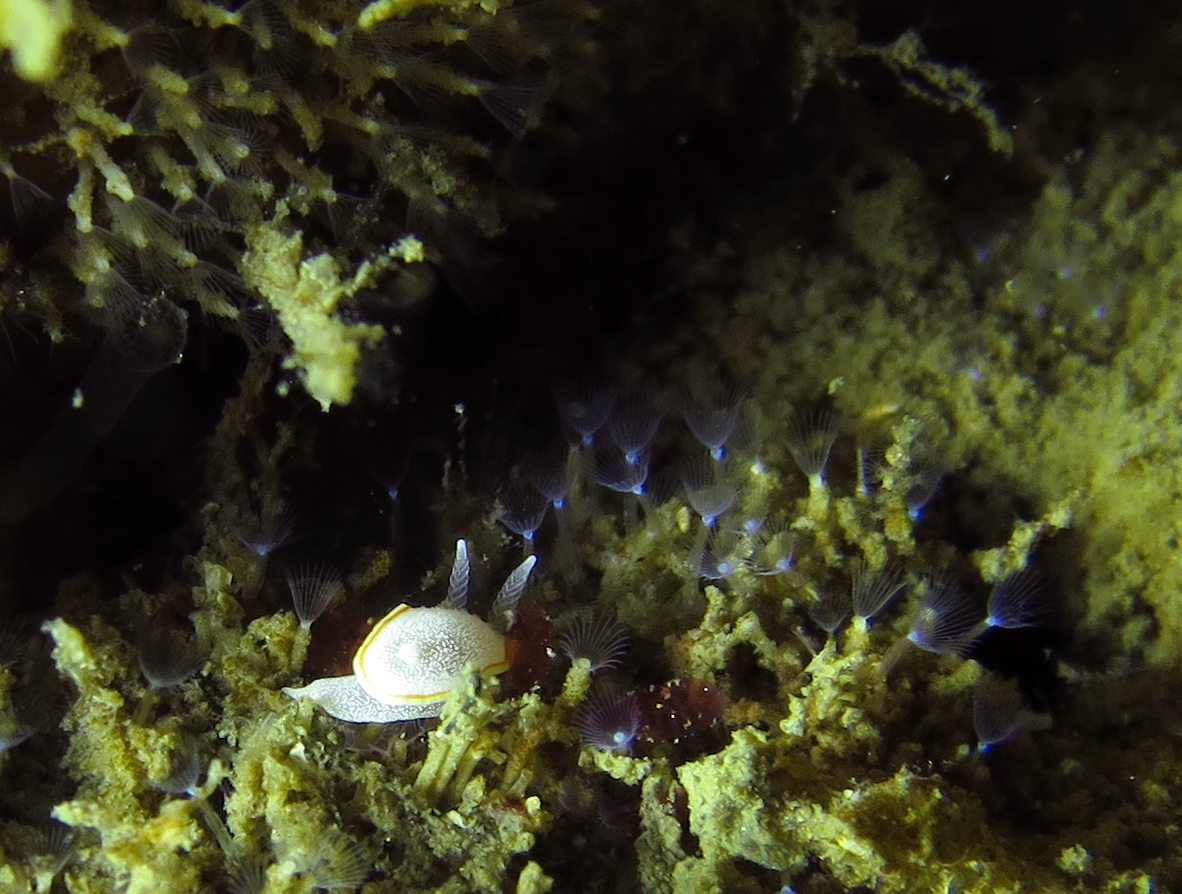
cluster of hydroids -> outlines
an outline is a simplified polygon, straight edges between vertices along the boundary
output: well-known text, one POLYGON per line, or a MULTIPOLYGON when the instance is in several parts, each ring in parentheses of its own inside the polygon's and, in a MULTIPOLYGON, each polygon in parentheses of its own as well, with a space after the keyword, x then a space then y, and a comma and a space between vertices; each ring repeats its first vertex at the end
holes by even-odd
MULTIPOLYGON (((518 208, 543 205, 541 194, 503 182, 512 165, 502 156, 538 126, 564 63, 587 56, 582 23, 597 11, 566 2, 509 6, 414 4, 413 10, 384 3, 310 7, 290 0, 250 0, 244 3, 105 3, 78 1, 72 19, 68 65, 43 84, 27 84, 0 70, 7 99, 0 122, 0 237, 20 252, 31 277, 0 297, 8 314, 32 317, 57 339, 82 316, 107 335, 110 348, 134 369, 154 372, 172 363, 185 345, 186 313, 198 312, 223 322, 255 348, 284 349, 290 339, 308 390, 324 405, 350 401, 358 352, 382 339, 380 325, 363 326, 332 316, 360 288, 428 257, 462 285, 475 244, 503 229, 500 198, 512 193, 518 208)), ((384 291, 389 306, 422 289, 384 291)))
MULTIPOLYGON (((566 436, 551 449, 524 461, 494 499, 493 517, 520 540, 527 556, 493 603, 494 627, 504 634, 535 562, 539 536, 546 542, 542 568, 571 580, 580 561, 577 541, 593 516, 612 511, 594 493, 595 487, 617 495, 624 529, 635 536, 661 537, 662 507, 679 504, 683 552, 668 557, 692 591, 702 582, 724 585, 749 577, 800 576, 795 562, 799 524, 772 521, 765 500, 745 501, 745 481, 765 474, 740 388, 684 390, 668 402, 701 449, 658 443, 665 411, 657 403, 618 394, 612 386, 563 383, 553 390, 566 436), (664 466, 653 472, 659 453, 664 466)), ((360 722, 386 722, 437 717, 448 693, 463 684, 465 667, 498 674, 509 666, 502 640, 462 609, 469 576, 467 543, 460 540, 446 598, 429 624, 426 610, 400 606, 374 628, 388 635, 386 623, 395 618, 411 632, 398 640, 400 650, 375 648, 373 631, 350 659, 355 675, 325 678, 286 692, 294 698, 309 697, 339 719, 360 722), (367 663, 383 663, 382 677, 397 676, 378 700, 353 693, 367 663), (421 613, 425 621, 414 629, 407 623, 421 613), (338 693, 347 680, 349 697, 338 693)), ((829 585, 804 607, 809 621, 836 643, 850 622, 863 640, 870 625, 905 591, 913 603, 903 633, 881 658, 881 673, 888 676, 910 646, 939 655, 969 657, 992 632, 1036 627, 1051 607, 1039 576, 1029 569, 1011 573, 994 583, 984 605, 950 572, 909 573, 905 561, 888 560, 876 568, 861 556, 847 561, 849 589, 829 585)), ((627 754, 641 741, 674 740, 709 728, 722 717, 725 702, 713 682, 679 679, 639 688, 618 673, 628 652, 629 630, 608 614, 583 611, 572 613, 556 643, 569 660, 586 659, 591 673, 610 672, 588 694, 571 723, 589 747, 627 754)), ((827 466, 841 431, 837 414, 822 411, 801 413, 785 426, 785 447, 808 482, 812 510, 828 503, 827 466)), ((987 676, 978 687, 973 713, 978 745, 984 750, 1047 719, 1029 709, 1012 684, 987 676)), ((305 630, 345 590, 341 577, 323 564, 302 565, 285 572, 295 610, 305 630)), ((240 538, 262 557, 294 535, 295 517, 284 504, 273 502, 246 513, 240 538)), ((912 462, 899 485, 908 518, 916 521, 936 492, 940 477, 931 462, 912 462)), ((890 465, 871 450, 858 450, 855 487, 860 498, 873 500, 890 465)))
MULTIPOLYGON (((880 677, 895 675, 909 650, 970 659, 986 641, 1043 623, 1053 606, 1038 574, 1023 568, 998 577, 986 594, 960 570, 925 567, 910 535, 939 489, 940 473, 918 440, 922 427, 914 420, 895 421, 889 441, 855 449, 852 471, 837 468, 838 484, 830 481, 833 451, 850 440, 835 412, 807 409, 782 425, 779 444, 807 481, 804 493, 767 458, 768 431, 737 387, 681 389, 673 397, 649 402, 606 385, 562 384, 552 389, 563 433, 552 447, 523 458, 489 500, 489 514, 526 553, 481 619, 465 605, 472 569, 471 545, 458 540, 443 600, 434 609, 399 605, 367 632, 343 634, 341 617, 350 597, 344 576, 322 563, 305 561, 286 567, 286 581, 301 629, 344 647, 329 675, 283 690, 294 699, 308 698, 341 721, 389 725, 389 732, 349 734, 354 747, 373 757, 404 753, 474 678, 502 675, 501 698, 532 690, 553 708, 538 737, 580 742, 588 751, 628 758, 715 750, 726 741, 728 704, 735 680, 679 675, 663 677, 650 640, 616 617, 626 606, 595 592, 588 569, 602 560, 589 552, 598 525, 610 525, 620 542, 660 542, 660 573, 676 578, 671 598, 693 605, 705 588, 720 589, 739 599, 772 592, 795 623, 793 634, 808 654, 874 649, 880 677), (850 554, 823 555, 818 538, 839 506, 861 506, 867 519, 905 519, 907 536, 871 539, 885 550, 849 544, 850 554), (548 588, 584 596, 538 607, 529 594, 530 577, 548 588), (895 618, 890 609, 905 593, 910 607, 895 618), (675 414, 685 427, 665 423, 675 414), (328 610, 333 619, 312 625, 328 610)), ((1014 680, 985 673, 974 689, 972 755, 1049 721, 1028 705, 1014 680)), ((268 556, 296 537, 298 524, 289 502, 264 496, 240 512, 236 530, 264 570, 268 556)), ((593 797, 602 822, 627 828, 635 803, 609 787, 593 797)))
MULTIPOLYGON (((817 593, 796 568, 797 545, 831 504, 827 467, 843 428, 836 412, 807 409, 783 423, 783 447, 809 483, 804 517, 780 517, 771 509, 764 485, 766 435, 744 411, 745 394, 739 386, 713 384, 651 400, 621 392, 610 384, 565 383, 552 389, 566 435, 561 445, 528 460, 497 497, 495 516, 532 553, 548 516, 554 518, 551 548, 562 568, 589 516, 603 508, 589 488, 595 486, 620 495, 625 526, 638 536, 661 537, 662 506, 678 505, 682 552, 668 558, 694 590, 700 582, 749 586, 752 577, 793 576, 797 587, 817 594, 804 608, 810 621, 832 639, 851 621, 862 632, 905 591, 912 603, 904 633, 882 656, 881 672, 888 676, 909 646, 938 655, 971 657, 985 638, 997 632, 1041 626, 1052 608, 1042 577, 1030 569, 1015 570, 994 583, 984 604, 949 570, 911 571, 914 563, 888 558, 873 565, 860 555, 843 562, 850 582, 846 591, 832 584, 817 593), (664 416, 679 415, 698 450, 673 437, 660 443, 664 416)), ((896 445, 895 465, 873 448, 856 449, 855 497, 871 504, 888 487, 900 495, 909 520, 918 521, 938 490, 943 471, 918 448, 900 464, 896 445)), ((612 680, 593 691, 575 722, 582 738, 593 747, 628 753, 652 725, 643 695, 612 680)), ((1046 726, 1048 717, 1030 710, 1011 682, 986 676, 977 688, 973 717, 979 747, 985 750, 1029 728, 1046 726)), ((619 666, 627 632, 613 620, 581 622, 563 637, 564 652, 589 659, 594 670, 619 666)), ((705 684, 710 696, 683 710, 686 732, 700 729, 721 716, 722 700, 705 684)))
MULTIPOLYGON (((463 800, 473 783, 515 804, 531 797, 531 779, 549 779, 561 798, 546 808, 560 815, 596 815, 607 838, 633 832, 639 803, 630 789, 656 758, 676 765, 722 750, 738 728, 783 709, 771 704, 754 709, 760 670, 736 663, 745 648, 762 649, 764 667, 786 679, 829 662, 868 661, 880 681, 915 672, 917 652, 955 661, 1047 620, 1052 608, 1046 585, 1028 568, 1006 569, 986 589, 947 548, 916 543, 913 531, 939 491, 938 463, 926 458, 919 421, 893 413, 881 438, 852 432, 833 411, 809 409, 771 426, 739 388, 684 388, 668 399, 645 401, 608 385, 561 385, 552 389, 563 434, 553 447, 522 458, 454 542, 449 571, 432 576, 425 591, 365 602, 365 593, 389 574, 389 550, 380 550, 344 573, 314 555, 292 501, 273 486, 224 511, 225 528, 215 546, 234 570, 235 603, 253 614, 259 653, 247 659, 211 640, 208 620, 193 614, 196 631, 149 623, 134 638, 144 685, 127 719, 133 729, 171 731, 165 765, 151 772, 152 786, 192 812, 221 854, 224 883, 237 894, 256 894, 280 877, 325 890, 360 886, 384 857, 380 845, 331 821, 314 846, 277 827, 269 845, 250 846, 251 833, 235 816, 250 788, 237 769, 248 753, 179 727, 174 711, 181 700, 231 714, 263 696, 255 681, 242 694, 203 701, 201 691, 223 688, 250 666, 288 696, 260 729, 301 718, 309 745, 291 743, 307 766, 312 741, 339 740, 360 766, 375 761, 413 780, 399 811, 434 811, 463 800), (746 640, 711 631, 709 618, 727 603, 748 612, 746 640), (713 665, 685 657, 697 635, 733 637, 713 665), (649 593, 612 583, 618 569, 642 566, 649 593), (287 590, 294 613, 267 609, 279 589, 287 590), (481 583, 492 565, 504 583, 495 594, 481 583), (526 555, 508 559, 516 544, 526 555)), ((1014 680, 984 673, 975 688, 964 756, 981 753, 1048 720, 1029 705, 1014 680)), ((18 749, 35 727, 22 725, 7 746, 18 749)))

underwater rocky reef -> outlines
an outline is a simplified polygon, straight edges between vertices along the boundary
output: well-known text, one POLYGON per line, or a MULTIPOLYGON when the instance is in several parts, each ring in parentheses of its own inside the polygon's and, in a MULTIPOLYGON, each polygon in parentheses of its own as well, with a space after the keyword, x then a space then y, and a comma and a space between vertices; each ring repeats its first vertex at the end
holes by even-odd
POLYGON ((0 892, 368 892, 797 892, 1165 892, 1182 889, 1182 610, 1182 82, 1175 59, 1182 23, 1176 4, 1003 4, 625 0, 246 0, 0 0, 0 407, 0 892))

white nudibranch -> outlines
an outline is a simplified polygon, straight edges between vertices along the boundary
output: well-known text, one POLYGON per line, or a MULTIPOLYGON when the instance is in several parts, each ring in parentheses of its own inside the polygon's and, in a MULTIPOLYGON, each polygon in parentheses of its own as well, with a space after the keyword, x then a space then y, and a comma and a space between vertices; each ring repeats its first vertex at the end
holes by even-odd
POLYGON ((284 688, 282 692, 295 699, 308 697, 336 719, 358 723, 381 723, 438 717, 449 693, 463 682, 465 670, 471 667, 488 676, 504 671, 509 665, 503 633, 512 621, 520 597, 537 559, 530 555, 508 577, 494 601, 488 623, 464 610, 470 573, 467 541, 458 540, 446 600, 436 607, 412 607, 401 603, 375 625, 354 655, 352 675, 318 679, 305 686, 284 688))

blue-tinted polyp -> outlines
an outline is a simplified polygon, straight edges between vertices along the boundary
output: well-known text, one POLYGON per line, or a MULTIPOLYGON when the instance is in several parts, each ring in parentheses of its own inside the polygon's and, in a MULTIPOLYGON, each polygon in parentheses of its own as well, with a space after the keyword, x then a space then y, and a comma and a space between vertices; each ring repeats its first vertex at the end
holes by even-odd
POLYGON ((527 540, 533 540, 544 519, 550 504, 548 497, 537 490, 531 485, 522 481, 514 481, 498 496, 498 514, 497 519, 511 531, 527 540))
POLYGON ((149 625, 140 636, 137 655, 141 670, 151 689, 169 688, 180 684, 194 674, 204 664, 205 654, 200 645, 193 637, 167 627, 149 625))
POLYGON ((937 466, 926 461, 921 461, 916 463, 911 471, 910 479, 905 498, 909 516, 914 522, 922 518, 925 508, 938 492, 944 476, 944 471, 937 466))
POLYGON ((973 645, 980 615, 974 607, 970 596, 957 582, 946 576, 941 576, 928 579, 912 620, 911 629, 907 637, 915 646, 930 652, 948 655, 964 655, 973 645))
POLYGON ((850 609, 843 595, 835 590, 829 590, 822 594, 819 599, 808 608, 808 613, 811 619, 822 629, 831 635, 835 633, 842 628, 850 616, 850 609))
POLYGON ((629 462, 626 456, 616 448, 601 446, 595 450, 592 466, 591 477, 595 483, 621 493, 644 494, 649 468, 647 454, 642 454, 633 462, 629 462))
POLYGON ((985 622, 986 626, 1010 629, 1018 629, 1038 626, 1048 611, 1049 606, 1041 577, 1031 570, 1024 570, 1010 575, 997 582, 994 586, 988 600, 985 622))
POLYGON ((551 450, 528 461, 525 465, 524 471, 531 484, 552 503, 555 509, 564 509, 571 486, 571 468, 567 451, 563 449, 559 451, 551 450))
POLYGON ((167 776, 155 783, 155 787, 169 794, 195 796, 199 788, 201 778, 204 774, 204 764, 196 745, 193 741, 183 738, 171 754, 171 770, 167 776))
POLYGON ((296 514, 283 499, 270 493, 266 493, 258 500, 252 500, 250 506, 239 516, 237 536, 240 542, 261 557, 265 557, 292 539, 296 531, 296 514))
POLYGON ((735 431, 745 396, 742 390, 733 385, 718 386, 711 394, 694 394, 683 390, 680 402, 680 413, 694 437, 707 448, 716 460, 720 460, 726 455, 725 445, 735 431))
POLYGON ((746 555, 739 538, 731 533, 723 531, 714 534, 705 546, 699 561, 699 573, 701 577, 711 580, 722 580, 730 578, 746 565, 746 555))
POLYGON ((903 590, 903 582, 901 570, 898 566, 889 566, 874 571, 864 559, 858 559, 853 564, 851 570, 851 603, 854 616, 868 620, 880 613, 903 590))
POLYGON ((679 477, 673 469, 666 467, 653 472, 645 482, 645 496, 648 503, 655 506, 661 506, 680 494, 681 488, 679 477))
POLYGON ((1013 682, 986 675, 974 688, 973 699, 973 721, 979 749, 983 752, 1029 729, 1049 726, 1049 717, 1031 712, 1013 682))
POLYGON ((830 453, 839 433, 837 415, 828 411, 814 411, 795 414, 788 424, 785 434, 786 445, 796 464, 807 477, 823 480, 830 453))
POLYGON ((606 689, 598 689, 591 694, 581 707, 573 725, 583 742, 593 748, 628 755, 639 735, 642 725, 642 717, 638 702, 634 695, 606 689))
POLYGON ((604 383, 564 381, 555 384, 552 389, 558 411, 564 422, 572 429, 579 434, 584 444, 592 443, 595 433, 606 423, 615 399, 615 390, 604 383))
POLYGON ((410 456, 408 451, 400 451, 376 459, 372 459, 367 462, 370 473, 383 487, 390 500, 397 501, 405 477, 409 469, 410 456))
POLYGON ((792 570, 795 564, 796 546, 796 539, 793 532, 777 525, 757 532, 755 538, 758 544, 757 557, 758 561, 755 566, 756 573, 762 576, 772 576, 786 573, 792 570))
POLYGON ((738 496, 738 489, 734 484, 727 480, 716 464, 703 457, 695 457, 683 464, 680 470, 680 477, 688 501, 706 525, 712 527, 720 516, 733 506, 738 496))
POLYGON ((343 588, 342 578, 334 569, 323 563, 305 563, 288 570, 286 577, 296 614, 303 629, 307 629, 322 615, 334 598, 343 588))
POLYGON ((31 738, 37 731, 36 727, 14 719, 11 719, 0 727, 0 755, 16 747, 31 738))
POLYGON ((32 641, 31 637, 21 634, 23 625, 19 626, 15 619, 10 617, 0 617, 0 667, 13 667, 26 655, 26 646, 32 641))
POLYGON ((6 159, 0 157, 0 172, 9 180, 9 193, 14 216, 18 227, 22 229, 33 228, 49 212, 53 210, 53 200, 50 194, 27 178, 19 174, 6 159))
POLYGON ((621 451, 629 463, 637 462, 641 454, 653 443, 660 425, 662 414, 640 398, 631 396, 615 403, 603 428, 607 436, 621 451))
POLYGON ((627 650, 629 639, 625 628, 617 621, 604 615, 584 614, 578 616, 566 626, 559 638, 560 649, 571 659, 585 658, 589 661, 591 672, 619 667, 627 650))

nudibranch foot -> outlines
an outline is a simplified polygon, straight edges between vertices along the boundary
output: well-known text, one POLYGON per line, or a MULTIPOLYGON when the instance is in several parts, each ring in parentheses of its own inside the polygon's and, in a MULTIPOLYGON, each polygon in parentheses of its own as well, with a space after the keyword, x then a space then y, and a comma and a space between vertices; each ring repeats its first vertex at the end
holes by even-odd
POLYGON ((368 694, 358 683, 355 675, 342 676, 317 679, 302 687, 285 687, 282 692, 294 699, 309 698, 330 715, 339 720, 355 723, 385 723, 437 717, 443 702, 388 704, 379 701, 368 694))

